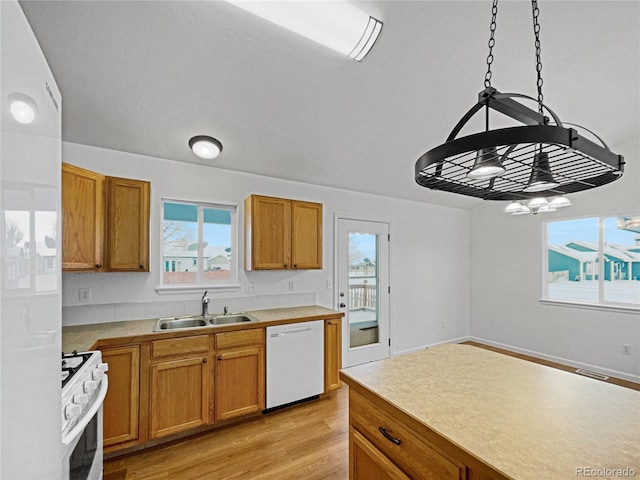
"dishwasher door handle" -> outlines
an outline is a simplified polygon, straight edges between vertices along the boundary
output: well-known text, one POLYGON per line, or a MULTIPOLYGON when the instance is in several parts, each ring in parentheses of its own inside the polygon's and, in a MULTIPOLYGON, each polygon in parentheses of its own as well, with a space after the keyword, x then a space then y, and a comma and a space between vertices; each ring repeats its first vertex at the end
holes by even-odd
POLYGON ((300 329, 287 331, 279 333, 272 334, 269 336, 274 337, 292 335, 301 333, 309 331, 311 331, 311 327, 307 327, 307 328, 300 329))

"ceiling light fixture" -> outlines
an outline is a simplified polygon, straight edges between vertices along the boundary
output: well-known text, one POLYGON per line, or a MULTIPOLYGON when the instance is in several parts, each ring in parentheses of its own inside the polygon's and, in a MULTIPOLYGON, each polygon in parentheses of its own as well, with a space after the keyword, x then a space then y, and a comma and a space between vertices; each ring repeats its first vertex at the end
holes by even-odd
POLYGON ((33 123, 36 117, 37 108, 36 103, 31 97, 21 93, 13 93, 8 96, 10 112, 14 119, 18 122, 25 125, 33 123))
POLYGON ((347 56, 359 62, 364 58, 374 45, 382 29, 383 23, 349 3, 342 1, 281 1, 275 2, 226 0, 230 3, 242 9, 347 56))
POLYGON ((194 154, 203 159, 214 159, 220 154, 223 149, 221 142, 212 137, 203 135, 191 137, 188 143, 194 154))
POLYGON ((602 139, 589 130, 574 124, 563 124, 555 113, 543 103, 538 14, 537 0, 532 0, 532 6, 538 94, 537 99, 519 93, 501 93, 491 86, 494 39, 498 0, 493 0, 488 56, 486 62, 488 66, 484 81, 485 89, 479 93, 477 102, 458 122, 444 143, 424 153, 415 164, 415 181, 424 187, 490 200, 526 200, 539 196, 540 191, 552 195, 562 195, 598 187, 614 181, 623 175, 624 158, 612 152, 602 139), (475 114, 485 108, 485 131, 457 138, 459 132, 475 114), (490 130, 489 125, 489 110, 494 110, 524 125, 490 130), (598 142, 589 140, 567 125, 578 127, 592 134, 598 142), (538 107, 536 111, 515 100, 515 98, 535 101, 538 107))
POLYGON ((555 211, 559 208, 570 206, 571 202, 564 196, 557 196, 559 197, 554 197, 550 200, 542 197, 536 197, 528 201, 526 204, 521 201, 514 201, 510 203, 505 207, 504 212, 513 214, 514 215, 519 215, 531 213, 536 214, 541 212, 546 213, 555 211))

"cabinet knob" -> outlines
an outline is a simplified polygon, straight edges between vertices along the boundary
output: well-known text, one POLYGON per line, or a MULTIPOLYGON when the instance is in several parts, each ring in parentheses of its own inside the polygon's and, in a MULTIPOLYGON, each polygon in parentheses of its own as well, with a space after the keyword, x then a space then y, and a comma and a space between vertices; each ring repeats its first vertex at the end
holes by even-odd
POLYGON ((287 267, 289 265, 285 264, 284 263, 284 267, 287 267))
POLYGON ((347 306, 343 303, 340 303, 339 306, 340 308, 344 308, 347 306))
POLYGON ((145 268, 143 264, 140 264, 139 267, 140 269, 144 269, 145 268))
POLYGON ((102 264, 96 264, 96 268, 102 268, 102 264))
POLYGON ((297 264, 293 264, 293 267, 296 268, 297 268, 297 264))
POLYGON ((223 358, 220 354, 217 358, 220 362, 223 358))
POLYGON ((207 358, 203 358, 202 361, 202 363, 207 363, 208 361, 208 359, 207 358))

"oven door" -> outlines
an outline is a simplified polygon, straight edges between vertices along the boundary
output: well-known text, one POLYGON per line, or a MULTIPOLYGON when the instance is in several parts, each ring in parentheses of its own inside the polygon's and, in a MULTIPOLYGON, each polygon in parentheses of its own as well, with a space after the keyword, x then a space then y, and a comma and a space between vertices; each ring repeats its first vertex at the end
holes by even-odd
POLYGON ((103 403, 108 387, 108 381, 105 375, 101 381, 100 390, 93 403, 76 425, 63 439, 62 480, 102 480, 103 456, 103 403))

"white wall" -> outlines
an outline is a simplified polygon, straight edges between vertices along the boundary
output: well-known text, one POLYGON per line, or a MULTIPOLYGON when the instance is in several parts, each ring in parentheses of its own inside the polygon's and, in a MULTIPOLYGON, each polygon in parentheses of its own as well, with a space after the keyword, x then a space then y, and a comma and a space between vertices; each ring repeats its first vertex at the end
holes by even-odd
MULTIPOLYGON (((319 202, 324 204, 324 268, 320 271, 244 271, 241 256, 239 278, 242 288, 236 292, 210 292, 213 312, 228 304, 232 310, 264 308, 315 303, 334 308, 334 291, 326 288, 327 280, 334 281, 334 214, 342 214, 373 219, 384 219, 391 221, 391 312, 392 352, 398 353, 469 335, 469 211, 294 182, 63 142, 63 161, 109 175, 147 180, 151 181, 151 230, 150 237, 151 273, 63 273, 63 325, 144 318, 198 312, 201 293, 158 295, 154 289, 159 284, 160 262, 160 198, 167 198, 237 204, 239 226, 243 224, 243 200, 252 193, 319 202), (91 287, 91 306, 79 305, 79 288, 91 287), (255 294, 245 293, 247 283, 255 284, 255 294), (288 282, 295 281, 296 292, 288 292, 288 282)), ((239 251, 244 250, 243 229, 239 228, 239 251)), ((408 181, 412 182, 409 164, 408 181)))
POLYGON ((640 318, 638 314, 540 304, 541 291, 543 222, 588 216, 640 211, 640 153, 639 138, 634 138, 611 150, 625 156, 626 164, 623 178, 603 187, 571 195, 572 206, 547 214, 514 216, 503 213, 504 203, 488 203, 471 211, 471 336, 543 357, 560 360, 564 363, 577 366, 588 366, 597 371, 607 372, 636 381, 640 380, 640 318), (622 355, 621 344, 631 344, 632 355, 622 355))

